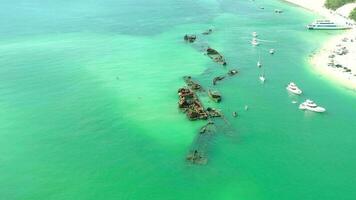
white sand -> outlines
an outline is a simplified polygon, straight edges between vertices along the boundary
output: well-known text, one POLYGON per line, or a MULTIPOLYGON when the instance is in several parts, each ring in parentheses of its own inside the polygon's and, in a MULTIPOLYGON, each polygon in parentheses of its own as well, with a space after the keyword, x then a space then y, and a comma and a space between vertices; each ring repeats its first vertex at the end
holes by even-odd
POLYGON ((355 22, 347 18, 352 10, 356 7, 356 3, 347 4, 343 6, 335 11, 331 11, 324 7, 325 0, 284 0, 286 1, 302 7, 317 13, 327 19, 329 19, 337 23, 341 23, 343 24, 347 22, 354 24, 353 28, 349 30, 344 33, 334 37, 325 43, 325 44, 310 60, 314 68, 317 72, 338 83, 348 88, 356 91, 356 27, 355 22), (344 55, 339 55, 334 52, 341 48, 345 46, 348 52, 344 55), (335 64, 339 64, 343 66, 336 67, 328 66, 328 64, 331 60, 328 56, 332 55, 336 56, 332 59, 335 64), (342 40, 347 37, 347 42, 342 40), (345 72, 350 70, 352 72, 345 72))

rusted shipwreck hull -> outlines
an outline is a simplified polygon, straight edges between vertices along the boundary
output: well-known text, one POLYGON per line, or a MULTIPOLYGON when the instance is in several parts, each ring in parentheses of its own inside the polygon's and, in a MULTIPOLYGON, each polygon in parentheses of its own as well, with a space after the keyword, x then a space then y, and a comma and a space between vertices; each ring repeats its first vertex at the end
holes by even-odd
POLYGON ((222 98, 221 94, 217 91, 210 90, 208 91, 208 95, 214 102, 218 103, 220 102, 222 98))
POLYGON ((208 115, 204 109, 203 105, 202 104, 199 100, 195 93, 190 89, 188 88, 180 88, 178 91, 179 100, 178 105, 181 110, 186 113, 187 117, 191 120, 207 119, 208 115))
POLYGON ((208 147, 210 142, 216 131, 216 127, 214 123, 215 122, 210 121, 199 130, 199 134, 197 135, 187 156, 186 157, 187 162, 198 165, 203 165, 207 164, 208 160, 208 147))
POLYGON ((183 79, 189 88, 195 91, 204 91, 204 90, 201 85, 193 80, 191 76, 184 76, 183 79))
POLYGON ((224 58, 218 51, 214 49, 209 47, 210 48, 207 48, 206 52, 207 56, 208 56, 215 62, 219 64, 225 65, 227 64, 224 58))
POLYGON ((187 42, 191 43, 196 42, 194 41, 198 38, 197 37, 196 35, 191 35, 187 34, 184 36, 184 40, 187 42))

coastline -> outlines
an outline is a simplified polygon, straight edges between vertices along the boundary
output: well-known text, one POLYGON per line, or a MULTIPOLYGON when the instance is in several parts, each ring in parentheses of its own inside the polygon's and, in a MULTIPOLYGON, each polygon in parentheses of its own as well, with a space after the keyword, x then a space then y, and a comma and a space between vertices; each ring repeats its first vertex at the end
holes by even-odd
MULTIPOLYGON (((338 84, 351 90, 356 91, 356 30, 355 25, 350 29, 327 40, 318 51, 312 54, 309 61, 316 73, 317 73, 338 84), (342 48, 346 48, 348 52, 342 56, 334 52, 342 48), (340 64, 336 67, 328 65, 330 62, 340 64)), ((313 12, 333 21, 345 23, 346 22, 351 22, 355 24, 352 20, 346 18, 356 3, 345 5, 335 11, 330 10, 324 7, 325 0, 316 0, 312 2, 305 0, 283 0, 285 1, 301 7, 313 12)))
MULTIPOLYGON (((329 55, 331 55, 338 44, 342 43, 342 38, 355 38, 356 33, 355 30, 349 30, 349 31, 333 37, 325 42, 324 45, 309 58, 309 63, 311 63, 315 72, 322 75, 328 79, 346 88, 351 90, 356 91, 356 77, 355 75, 356 71, 355 60, 356 56, 355 51, 350 52, 349 54, 343 58, 347 66, 352 69, 352 74, 348 73, 343 69, 335 68, 328 66, 329 60, 329 55)), ((354 43, 356 44, 356 40, 354 43)))

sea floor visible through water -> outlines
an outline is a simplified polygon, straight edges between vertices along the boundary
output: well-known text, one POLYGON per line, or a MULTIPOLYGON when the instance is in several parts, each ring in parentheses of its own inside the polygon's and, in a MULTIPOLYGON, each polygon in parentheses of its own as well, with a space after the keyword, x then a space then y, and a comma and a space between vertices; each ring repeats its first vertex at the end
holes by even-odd
POLYGON ((123 0, 83 1, 17 1, 3 0, 0 16, 0 199, 195 199, 243 199, 248 200, 303 199, 318 200, 353 199, 356 195, 355 177, 356 160, 353 155, 356 149, 355 122, 355 93, 334 84, 312 70, 307 57, 320 47, 323 41, 340 32, 312 32, 305 29, 306 24, 319 16, 277 0, 246 1, 218 0, 167 0, 135 1, 123 0), (219 108, 225 115, 228 125, 210 140, 208 146, 208 162, 205 166, 189 165, 185 159, 204 121, 189 121, 177 106, 177 90, 184 85, 184 75, 190 75, 204 87, 220 91, 224 99, 218 105, 202 94, 203 105, 219 108), (199 50, 198 44, 215 48, 225 56, 228 65, 224 67, 213 62, 199 50), (292 101, 302 102, 309 97, 328 110, 321 114, 300 111, 292 101), (212 78, 226 73, 228 69, 237 69, 239 74, 212 86, 212 78), (291 81, 295 82, 305 91, 301 97, 288 94, 285 87, 291 81), (184 43, 183 38, 186 33, 199 35, 196 45, 184 43), (262 44, 252 48, 250 41, 255 30, 262 44), (267 77, 265 84, 261 84, 258 77, 263 72, 267 77), (264 65, 261 72, 255 64, 259 58, 264 65), (199 34, 210 28, 214 30, 209 36, 199 34), (275 14, 273 9, 283 9, 283 13, 275 14), (269 54, 270 47, 276 50, 274 55, 269 54), (238 118, 231 116, 234 111, 238 112, 238 118))

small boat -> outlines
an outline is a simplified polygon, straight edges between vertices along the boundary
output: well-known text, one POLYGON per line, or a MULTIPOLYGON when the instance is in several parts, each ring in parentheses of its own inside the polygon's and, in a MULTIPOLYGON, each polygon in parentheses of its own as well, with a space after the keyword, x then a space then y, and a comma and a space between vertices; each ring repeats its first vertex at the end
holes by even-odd
POLYGON ((232 111, 232 116, 234 117, 238 117, 236 116, 238 115, 236 111, 234 111, 233 113, 232 111))
POLYGON ((288 91, 294 94, 298 95, 302 94, 302 90, 298 88, 298 87, 294 82, 290 82, 286 88, 288 91))
POLYGON ((259 78, 262 83, 264 83, 266 79, 264 75, 260 75, 259 78))
POLYGON ((208 92, 208 96, 214 101, 217 103, 221 101, 221 97, 222 98, 220 93, 218 91, 214 91, 210 90, 208 92))
POLYGON ((261 56, 259 52, 259 55, 257 63, 257 67, 260 68, 262 67, 261 56))
POLYGON ((238 74, 238 71, 234 69, 232 69, 228 71, 228 75, 232 76, 238 74))
POLYGON ((255 38, 258 37, 258 36, 257 32, 252 32, 252 36, 255 38))
POLYGON ((270 54, 274 54, 275 50, 274 49, 270 49, 269 52, 270 54))
POLYGON ((307 110, 320 113, 324 112, 327 110, 324 108, 319 106, 311 100, 307 99, 306 101, 301 104, 300 103, 299 109, 303 110, 307 110))
POLYGON ((256 38, 253 38, 251 42, 252 45, 254 46, 258 46, 259 44, 259 43, 256 38))
POLYGON ((282 13, 283 13, 283 11, 279 9, 275 9, 274 12, 279 14, 282 13))

